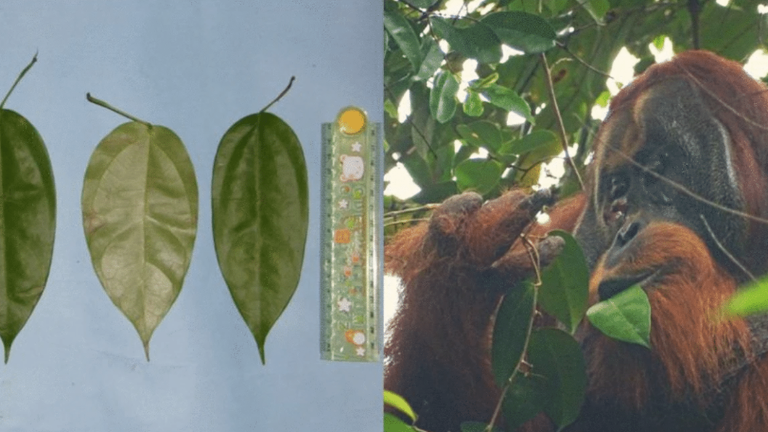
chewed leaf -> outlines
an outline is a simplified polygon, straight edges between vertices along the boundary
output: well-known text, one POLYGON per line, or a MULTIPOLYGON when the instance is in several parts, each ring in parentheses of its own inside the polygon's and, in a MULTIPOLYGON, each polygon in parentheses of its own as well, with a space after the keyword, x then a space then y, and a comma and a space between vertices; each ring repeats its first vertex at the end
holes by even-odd
POLYGON ((278 117, 270 113, 262 112, 242 118, 226 132, 221 140, 214 163, 212 189, 213 235, 219 266, 235 303, 257 342, 262 362, 265 363, 264 346, 267 335, 288 304, 298 285, 303 262, 308 223, 308 185, 306 165, 301 144, 292 129, 278 117))
POLYGON ((0 334, 5 350, 5 362, 9 357, 11 344, 27 321, 41 296, 50 271, 55 231, 56 203, 55 189, 51 163, 43 140, 31 123, 14 111, 0 109, 0 193, 2 197, 0 208, 0 282, 0 334))
POLYGON ((651 308, 647 294, 640 286, 636 285, 604 301, 599 302, 588 309, 587 317, 592 324, 607 336, 622 341, 641 345, 650 348, 651 308))
POLYGON ((170 309, 180 291, 189 266, 197 229, 198 193, 194 169, 182 141, 170 129, 134 121, 121 125, 107 135, 93 152, 86 171, 82 197, 83 223, 87 242, 94 268, 102 285, 112 301, 126 315, 138 332, 149 359, 149 341, 153 332, 170 309))

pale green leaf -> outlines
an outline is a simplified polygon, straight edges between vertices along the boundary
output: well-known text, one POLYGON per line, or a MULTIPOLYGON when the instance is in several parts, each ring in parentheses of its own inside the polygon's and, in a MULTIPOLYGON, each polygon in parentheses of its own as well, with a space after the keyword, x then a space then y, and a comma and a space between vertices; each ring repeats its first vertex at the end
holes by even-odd
POLYGON ((107 135, 96 147, 87 166, 82 194, 82 206, 84 230, 93 265, 99 280, 112 301, 126 316, 137 330, 149 359, 149 342, 152 334, 171 307, 180 292, 190 261, 197 230, 198 190, 193 166, 182 142, 174 132, 164 127, 133 121, 121 125, 107 135))
POLYGON ((586 315, 592 325, 609 337, 626 342, 640 345, 650 348, 651 308, 647 294, 638 284, 590 307, 586 315))
POLYGON ((263 112, 245 117, 235 123, 222 137, 214 162, 212 192, 213 235, 218 262, 224 278, 236 305, 257 343, 262 362, 265 363, 264 346, 267 335, 288 304, 297 287, 303 262, 308 224, 308 185, 306 165, 301 144, 290 126, 273 114, 263 112))
POLYGON ((383 395, 383 400, 385 405, 388 405, 393 407, 405 414, 414 422, 416 421, 416 415, 406 400, 401 396, 388 390, 384 390, 383 395))
POLYGON ((763 278, 744 287, 739 289, 723 306, 723 310, 726 316, 736 316, 745 317, 751 315, 768 311, 768 277, 763 278))

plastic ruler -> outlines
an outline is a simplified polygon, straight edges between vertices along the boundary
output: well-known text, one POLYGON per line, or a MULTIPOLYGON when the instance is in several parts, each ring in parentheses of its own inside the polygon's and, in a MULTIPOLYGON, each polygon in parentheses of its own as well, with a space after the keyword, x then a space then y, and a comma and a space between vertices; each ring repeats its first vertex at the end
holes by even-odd
POLYGON ((324 123, 322 127, 322 142, 323 150, 322 171, 323 191, 321 325, 321 359, 340 361, 379 361, 382 336, 380 308, 381 304, 382 268, 382 175, 380 149, 381 125, 370 122, 365 112, 355 106, 342 109, 333 123, 324 123))

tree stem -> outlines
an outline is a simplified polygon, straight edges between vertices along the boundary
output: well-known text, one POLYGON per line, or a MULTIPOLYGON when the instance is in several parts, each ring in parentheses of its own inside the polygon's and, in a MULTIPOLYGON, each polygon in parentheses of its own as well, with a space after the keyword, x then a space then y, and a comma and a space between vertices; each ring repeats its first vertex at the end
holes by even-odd
POLYGON ((0 109, 2 109, 6 101, 17 85, 23 77, 34 64, 37 60, 37 51, 31 61, 21 72, 18 76, 8 92, 0 103, 0 109))
POLYGON ((92 103, 98 105, 116 113, 130 120, 140 123, 144 124, 149 127, 151 127, 151 124, 136 117, 116 108, 109 104, 99 99, 92 97, 90 93, 87 93, 86 96, 87 100, 92 103))

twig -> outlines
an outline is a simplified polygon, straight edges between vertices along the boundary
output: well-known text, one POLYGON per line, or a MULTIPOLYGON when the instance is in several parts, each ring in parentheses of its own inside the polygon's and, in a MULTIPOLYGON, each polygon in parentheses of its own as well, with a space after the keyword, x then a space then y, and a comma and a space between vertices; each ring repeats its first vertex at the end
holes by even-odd
POLYGON ((519 372, 522 364, 525 363, 525 359, 533 330, 534 321, 537 315, 537 308, 538 289, 541 284, 540 257, 535 246, 526 235, 521 234, 520 238, 525 246, 536 275, 536 281, 533 285, 533 305, 526 333, 523 351, 511 375, 503 388, 493 414, 485 431, 491 432, 493 426, 499 418, 504 398, 514 382, 514 380, 519 372))
POLYGON ((699 215, 711 237, 720 250, 742 271, 753 281, 757 281, 756 277, 740 262, 724 247, 718 239, 711 228, 703 214, 699 215))
POLYGON ((586 190, 580 174, 573 160, 569 155, 567 135, 561 114, 557 102, 554 90, 554 86, 545 53, 541 53, 541 58, 544 68, 546 78, 546 82, 553 111, 558 124, 562 147, 567 161, 573 170, 582 191, 586 190))
POLYGON ((692 43, 693 49, 700 49, 700 28, 699 22, 701 7, 698 0, 688 0, 687 6, 691 17, 692 27, 692 43))
POLYGON ((433 210, 437 208, 441 204, 427 204, 422 206, 387 212, 383 216, 384 218, 398 216, 398 215, 412 213, 422 211, 433 210))

